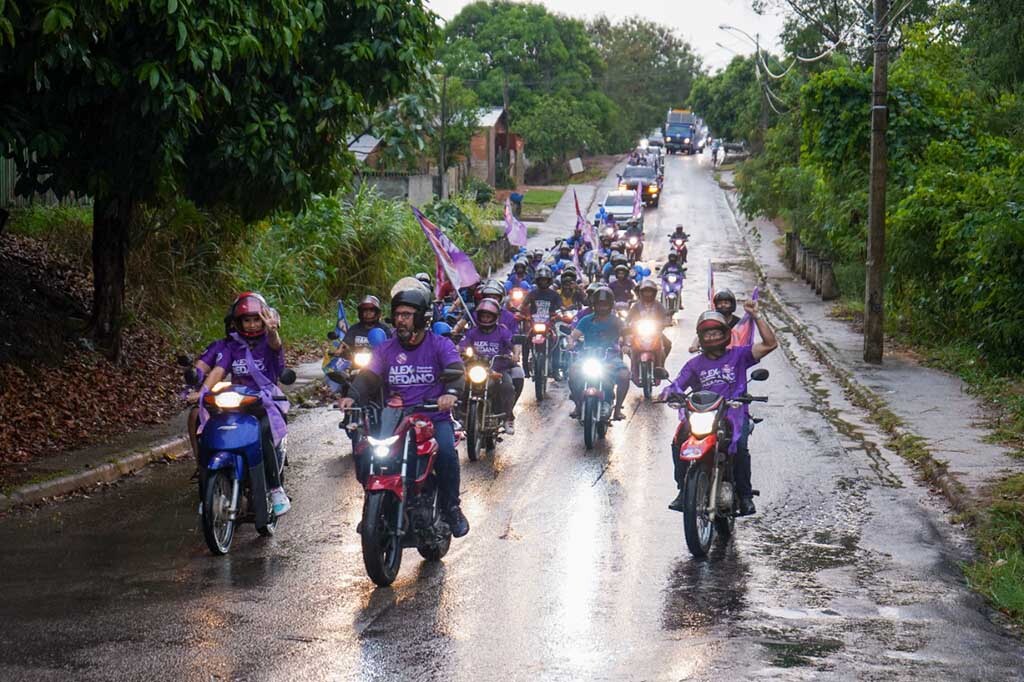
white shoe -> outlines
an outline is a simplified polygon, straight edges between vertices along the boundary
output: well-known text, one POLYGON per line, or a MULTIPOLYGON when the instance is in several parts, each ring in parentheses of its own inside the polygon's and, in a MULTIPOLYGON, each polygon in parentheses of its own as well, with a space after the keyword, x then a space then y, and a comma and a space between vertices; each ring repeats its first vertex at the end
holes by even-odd
POLYGON ((290 500, 281 486, 270 491, 273 513, 278 517, 282 516, 290 510, 290 500))

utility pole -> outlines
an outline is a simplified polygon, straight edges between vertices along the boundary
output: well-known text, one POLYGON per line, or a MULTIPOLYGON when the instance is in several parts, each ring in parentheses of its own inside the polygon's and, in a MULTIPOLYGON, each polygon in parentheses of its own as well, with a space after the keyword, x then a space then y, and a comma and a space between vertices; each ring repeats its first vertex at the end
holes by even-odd
POLYGON ((888 33, 885 23, 888 10, 888 0, 874 0, 874 57, 871 120, 871 143, 867 256, 866 261, 864 345, 864 362, 882 364, 883 352, 885 241, 887 158, 887 146, 885 137, 887 126, 887 95, 888 33))
POLYGON ((447 90, 448 74, 444 73, 442 79, 441 104, 441 114, 439 144, 439 199, 443 200, 447 199, 446 184, 447 175, 446 170, 446 138, 447 116, 447 90))

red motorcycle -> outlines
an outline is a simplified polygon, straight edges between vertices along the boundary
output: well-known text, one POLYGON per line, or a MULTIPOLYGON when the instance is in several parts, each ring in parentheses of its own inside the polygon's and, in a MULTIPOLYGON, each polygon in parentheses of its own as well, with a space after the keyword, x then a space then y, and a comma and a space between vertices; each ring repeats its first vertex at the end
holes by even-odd
POLYGON ((643 241, 641 237, 635 234, 627 237, 625 244, 626 252, 625 254, 630 265, 635 265, 640 258, 643 250, 643 241))
MULTIPOLYGON (((678 453, 679 459, 688 464, 684 485, 684 534, 687 546, 693 557, 706 557, 716 531, 724 538, 730 537, 734 530, 735 517, 739 515, 739 498, 734 492, 733 460, 728 451, 736 427, 728 412, 754 402, 767 402, 767 397, 741 396, 729 399, 710 391, 697 391, 684 395, 671 395, 663 402, 680 411, 681 422, 677 431, 676 442, 683 441, 678 453)), ((756 369, 750 375, 751 381, 763 381, 769 377, 768 369, 756 369)))
POLYGON ((686 263, 688 254, 687 237, 671 236, 672 247, 679 257, 680 263, 686 263))
POLYGON ((642 388, 644 400, 651 401, 654 386, 662 380, 668 378, 668 373, 658 364, 664 351, 662 341, 663 321, 649 317, 641 317, 632 324, 629 340, 629 352, 631 360, 631 376, 633 383, 642 388))
MULTIPOLYGON (((437 483, 434 469, 439 448, 434 433, 434 425, 428 413, 438 411, 436 403, 417 406, 387 409, 382 417, 380 437, 367 436, 359 441, 360 456, 369 458, 369 475, 366 481, 363 512, 360 528, 364 565, 371 580, 379 586, 391 585, 400 571, 403 548, 416 547, 422 557, 429 561, 439 561, 448 551, 452 536, 448 525, 442 520, 437 498, 437 483)), ((364 423, 363 428, 369 429, 369 423, 364 423)))

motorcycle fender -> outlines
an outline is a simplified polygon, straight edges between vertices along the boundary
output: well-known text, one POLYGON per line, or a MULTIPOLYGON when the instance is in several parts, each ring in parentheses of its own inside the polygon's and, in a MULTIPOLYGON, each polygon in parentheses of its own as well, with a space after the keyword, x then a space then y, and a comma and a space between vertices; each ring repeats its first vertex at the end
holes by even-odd
POLYGON ((653 361, 654 358, 652 353, 650 352, 643 352, 640 357, 641 362, 642 361, 653 361))
POLYGON ((417 456, 431 456, 437 449, 437 444, 435 440, 417 444, 417 456))
POLYGON ((683 445, 680 450, 679 458, 683 461, 695 461, 701 459, 708 453, 714 451, 717 444, 717 437, 714 433, 701 439, 691 435, 683 445))
POLYGON ((585 396, 590 397, 600 397, 603 393, 600 388, 596 387, 587 387, 584 392, 585 396))
POLYGON ((205 425, 201 438, 201 444, 202 448, 209 451, 232 450, 240 450, 254 443, 259 443, 260 438, 258 418, 250 414, 225 412, 213 415, 205 425))
POLYGON ((533 337, 532 342, 535 345, 544 345, 546 342, 546 336, 537 334, 533 337))
POLYGON ((203 467, 209 471, 225 469, 231 471, 236 480, 242 480, 244 477, 244 460, 233 453, 225 451, 217 451, 211 455, 203 467))
POLYGON ((366 492, 375 492, 384 491, 393 493, 401 500, 403 497, 403 486, 401 474, 395 474, 393 475, 380 475, 370 476, 367 481, 366 488, 366 492))

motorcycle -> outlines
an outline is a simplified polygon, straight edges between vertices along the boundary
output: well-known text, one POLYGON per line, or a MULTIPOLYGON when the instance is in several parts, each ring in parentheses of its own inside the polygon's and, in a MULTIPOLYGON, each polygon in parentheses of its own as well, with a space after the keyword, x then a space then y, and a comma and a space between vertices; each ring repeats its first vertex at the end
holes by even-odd
POLYGON ((369 436, 361 443, 362 455, 370 458, 370 469, 366 484, 362 518, 360 526, 362 554, 365 568, 370 579, 379 586, 387 586, 394 582, 399 572, 404 548, 416 547, 422 557, 429 561, 439 561, 449 550, 452 535, 448 525, 442 520, 437 498, 437 483, 434 469, 439 449, 429 413, 438 410, 436 402, 388 409, 384 421, 398 424, 392 429, 385 423, 379 438, 369 436), (383 433, 393 433, 386 438, 383 433))
POLYGON ((661 277, 661 282, 660 301, 670 315, 681 309, 680 303, 681 291, 683 284, 683 280, 682 276, 673 272, 671 272, 661 277))
POLYGON ((584 429, 584 440, 586 449, 591 451, 598 439, 604 439, 611 419, 614 393, 614 380, 610 375, 607 359, 614 350, 607 350, 602 353, 593 351, 584 353, 576 360, 581 363, 581 371, 583 379, 583 401, 581 419, 584 429))
POLYGON ((558 356, 556 361, 552 363, 554 378, 559 381, 567 379, 570 361, 569 340, 578 312, 577 308, 566 308, 557 312, 552 319, 557 337, 558 356))
POLYGON ((643 247, 643 242, 638 236, 632 235, 627 238, 626 243, 626 255, 629 265, 635 265, 639 259, 639 257, 643 247))
POLYGON ((463 398, 465 409, 465 431, 467 446, 467 456, 470 461, 477 461, 481 448, 492 457, 506 418, 504 413, 494 411, 493 398, 491 390, 494 381, 501 382, 502 374, 494 370, 494 366, 497 361, 513 362, 509 355, 497 355, 489 359, 476 354, 473 348, 469 347, 463 353, 466 375, 466 391, 463 398))
MULTIPOLYGON (((223 555, 228 552, 238 525, 242 523, 253 523, 261 536, 272 536, 276 532, 277 518, 273 512, 264 469, 264 457, 274 457, 282 482, 287 455, 287 436, 283 437, 274 452, 264 453, 261 435, 260 418, 266 412, 268 395, 242 385, 220 382, 210 390, 200 392, 201 407, 209 413, 198 441, 199 488, 201 525, 205 542, 213 554, 223 555)), ((185 383, 195 386, 200 383, 197 370, 191 368, 185 371, 185 383)), ((295 382, 294 370, 286 369, 280 375, 279 382, 287 386, 295 382)), ((271 399, 282 404, 282 411, 287 411, 287 397, 278 394, 271 399)))
MULTIPOLYGON (((348 386, 354 381, 357 373, 367 366, 372 358, 372 349, 387 340, 383 330, 371 330, 367 344, 358 344, 323 365, 329 387, 343 395, 347 395, 348 386)), ((365 413, 370 425, 369 433, 375 433, 378 426, 383 398, 383 394, 379 394, 375 399, 370 400, 365 408, 353 408, 352 418, 358 421, 365 413)), ((363 435, 360 429, 355 428, 356 421, 341 424, 342 429, 346 430, 352 442, 353 452, 357 452, 357 446, 363 435)), ((327 333, 328 340, 340 342, 336 330, 327 333)))
POLYGON ((539 402, 545 398, 547 393, 547 380, 552 373, 552 367, 557 366, 559 359, 558 355, 559 347, 553 343, 552 319, 545 315, 535 315, 532 319, 532 326, 530 332, 530 353, 532 360, 532 370, 531 374, 535 390, 535 398, 539 402), (555 355, 553 362, 550 355, 555 355))
POLYGON ((685 263, 687 260, 688 252, 687 239, 683 237, 676 237, 672 236, 672 247, 678 255, 681 263, 685 263))
POLYGON ((654 386, 662 380, 667 378, 667 374, 663 367, 656 366, 656 362, 659 356, 663 351, 662 344, 662 326, 661 322, 650 317, 644 317, 635 321, 632 326, 629 349, 632 381, 642 388, 644 400, 651 401, 654 386))
MULTIPOLYGON (((689 435, 679 449, 678 458, 688 464, 684 485, 684 534, 687 547, 694 557, 701 558, 707 555, 716 532, 724 538, 730 537, 734 531, 735 518, 739 515, 739 498, 734 494, 733 461, 728 451, 737 427, 729 417, 729 411, 754 402, 767 402, 767 397, 745 395, 729 399, 709 391, 695 391, 687 394, 669 396, 664 402, 674 409, 679 410, 681 421, 680 429, 688 429, 689 435)), ((756 369, 750 375, 751 381, 763 381, 769 377, 768 369, 756 369)))

